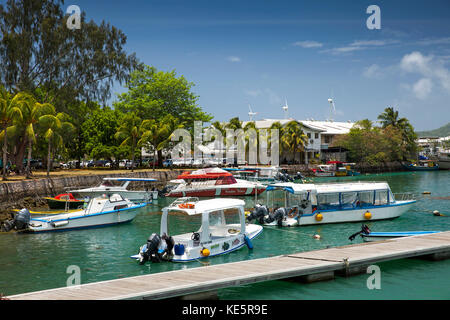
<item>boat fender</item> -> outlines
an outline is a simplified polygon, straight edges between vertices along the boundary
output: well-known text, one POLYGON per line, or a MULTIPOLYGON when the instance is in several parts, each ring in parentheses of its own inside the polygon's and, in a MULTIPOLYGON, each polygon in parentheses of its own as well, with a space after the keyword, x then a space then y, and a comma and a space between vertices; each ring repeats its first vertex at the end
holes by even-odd
POLYGON ((206 248, 202 248, 202 250, 200 252, 202 256, 207 257, 210 255, 210 250, 206 248))
POLYGON ((316 221, 322 221, 323 219, 323 215, 321 213, 317 213, 315 217, 316 221))
POLYGON ((248 248, 248 249, 252 250, 253 249, 253 245, 250 238, 246 235, 244 235, 244 241, 248 248))
POLYGON ((372 215, 369 211, 366 211, 364 214, 364 218, 368 220, 371 219, 372 215))

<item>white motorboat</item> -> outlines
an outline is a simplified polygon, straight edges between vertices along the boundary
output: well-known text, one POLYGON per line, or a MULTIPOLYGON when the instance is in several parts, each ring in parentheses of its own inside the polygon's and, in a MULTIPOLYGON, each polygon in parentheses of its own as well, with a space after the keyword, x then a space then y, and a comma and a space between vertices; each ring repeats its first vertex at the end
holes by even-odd
MULTIPOLYGON (((68 211, 64 213, 29 219, 28 225, 25 229, 26 232, 40 232, 57 231, 96 227, 129 222, 134 219, 138 212, 138 209, 145 206, 147 204, 136 204, 118 194, 112 194, 114 195, 92 198, 84 209, 68 211)), ((23 214, 25 209, 18 212, 23 214)))
POLYGON ((265 191, 266 186, 258 182, 236 179, 231 173, 219 168, 206 168, 193 171, 187 171, 178 176, 176 180, 171 180, 171 183, 178 184, 165 195, 171 197, 205 197, 228 196, 243 196, 259 194, 265 191))
POLYGON ((247 217, 248 221, 256 220, 265 225, 276 224, 282 226, 311 225, 318 224, 347 222, 368 221, 397 218, 410 208, 416 201, 412 194, 393 194, 387 182, 352 182, 350 183, 313 184, 280 183, 268 185, 266 190, 267 196, 266 205, 255 206, 255 210, 247 217), (284 203, 277 203, 275 193, 278 189, 284 193, 284 203))
POLYGON ((124 198, 128 199, 133 202, 145 202, 150 203, 154 200, 158 198, 158 191, 154 190, 149 190, 148 188, 144 190, 130 190, 129 186, 131 182, 154 182, 158 180, 150 178, 137 178, 115 177, 108 177, 103 179, 102 183, 96 187, 72 190, 67 192, 74 194, 75 198, 89 198, 102 196, 104 194, 120 194, 124 198), (114 185, 115 181, 121 183, 120 185, 114 185))
POLYGON ((333 169, 333 166, 331 165, 317 165, 319 166, 311 171, 313 171, 315 176, 320 177, 334 177, 336 173, 333 169))
POLYGON ((148 260, 155 262, 163 260, 178 262, 187 262, 209 257, 226 254, 239 249, 246 245, 251 249, 253 246, 251 241, 262 232, 263 227, 255 224, 246 224, 244 210, 245 201, 238 199, 213 199, 200 201, 196 198, 185 197, 176 200, 169 206, 163 209, 161 221, 160 235, 152 234, 145 245, 141 246, 138 254, 130 257, 144 263, 148 260), (170 236, 168 229, 168 217, 169 213, 185 214, 189 216, 200 215, 201 225, 199 231, 170 236))

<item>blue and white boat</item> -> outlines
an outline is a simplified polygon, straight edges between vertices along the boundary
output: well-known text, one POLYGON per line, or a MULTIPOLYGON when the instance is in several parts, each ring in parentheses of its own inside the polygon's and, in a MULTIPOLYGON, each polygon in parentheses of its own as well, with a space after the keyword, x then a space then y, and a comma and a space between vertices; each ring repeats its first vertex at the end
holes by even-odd
POLYGON ((262 232, 263 227, 255 224, 246 224, 244 210, 245 201, 239 199, 219 198, 199 201, 196 197, 184 197, 178 199, 167 207, 163 208, 161 222, 160 235, 152 234, 145 245, 140 247, 138 254, 130 257, 144 263, 149 260, 155 262, 163 260, 177 262, 188 262, 229 253, 239 249, 247 245, 251 250, 253 247, 252 240, 262 232), (177 235, 170 235, 168 229, 168 213, 181 214, 191 216, 200 215, 201 221, 200 229, 196 231, 177 235))
POLYGON ((246 219, 256 219, 264 224, 284 226, 311 225, 329 223, 368 221, 397 218, 409 209, 416 201, 412 194, 401 194, 393 195, 387 182, 352 182, 348 183, 312 184, 279 183, 271 184, 266 188, 267 199, 265 209, 258 208, 246 219), (280 198, 274 191, 284 191, 284 197, 280 198), (280 208, 284 208, 285 214, 280 214, 280 208), (261 218, 265 210, 265 216, 261 218), (278 221, 275 224, 274 219, 278 221))
POLYGON ((407 231, 385 232, 372 232, 367 225, 363 225, 361 231, 358 232, 350 236, 348 239, 352 241, 359 234, 365 242, 378 241, 392 239, 421 235, 432 234, 442 232, 440 231, 407 231))
POLYGON ((112 194, 114 195, 92 198, 84 209, 74 210, 59 214, 49 216, 45 216, 37 218, 30 218, 26 232, 42 232, 70 230, 76 229, 98 227, 129 222, 133 220, 137 214, 139 208, 144 207, 147 203, 136 204, 118 194, 112 194))

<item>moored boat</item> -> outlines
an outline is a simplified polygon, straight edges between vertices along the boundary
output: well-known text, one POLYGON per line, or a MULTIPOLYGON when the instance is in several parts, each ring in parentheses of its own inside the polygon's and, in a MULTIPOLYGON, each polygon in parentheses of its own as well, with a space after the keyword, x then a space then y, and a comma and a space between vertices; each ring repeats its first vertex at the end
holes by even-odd
POLYGON ((187 171, 178 176, 177 181, 177 185, 165 195, 169 197, 211 197, 222 196, 243 196, 259 194, 265 191, 266 186, 258 182, 248 181, 235 178, 231 173, 219 168, 206 168, 193 171, 187 171))
POLYGON ((262 226, 251 224, 246 224, 244 210, 245 201, 238 199, 217 199, 201 200, 194 198, 184 197, 176 200, 162 211, 160 235, 155 233, 150 236, 146 244, 140 247, 138 254, 130 257, 144 263, 149 260, 153 262, 165 261, 182 262, 187 262, 209 257, 226 254, 239 249, 246 245, 251 249, 253 248, 252 240, 262 232, 262 226), (168 231, 168 213, 176 213, 191 216, 201 216, 201 225, 198 231, 175 235, 170 235, 168 231))
POLYGON ((316 177, 334 177, 335 175, 335 171, 334 171, 332 166, 330 165, 319 165, 317 166, 319 167, 311 169, 316 177))
POLYGON ((416 202, 412 194, 401 194, 393 195, 387 182, 353 182, 349 183, 311 184, 280 183, 269 185, 266 190, 267 196, 265 210, 254 210, 251 216, 247 218, 250 222, 253 218, 264 224, 273 223, 273 219, 277 220, 277 224, 281 226, 311 225, 318 224, 347 222, 368 221, 397 218, 405 212, 416 202), (278 190, 285 194, 283 203, 278 202, 274 192, 278 190), (284 212, 280 212, 279 208, 285 208, 284 212))
MULTIPOLYGON (((30 217, 27 225, 24 229, 25 232, 43 232, 69 230, 75 229, 96 227, 129 222, 134 219, 138 212, 138 209, 146 205, 146 203, 139 204, 135 204, 129 200, 124 198, 118 194, 112 194, 114 195, 92 198, 84 209, 70 211, 59 214, 47 216, 43 216, 38 218, 30 217)), ((19 213, 24 213, 23 209, 19 213)))
POLYGON ((442 231, 407 231, 385 232, 372 232, 367 225, 363 225, 361 231, 354 234, 349 237, 349 240, 353 241, 356 236, 360 235, 365 242, 377 241, 393 239, 413 236, 438 233, 442 231))
POLYGON ((63 193, 65 194, 60 194, 54 197, 44 197, 50 209, 75 209, 77 208, 82 207, 85 201, 83 200, 76 199, 72 194, 73 193, 63 193))
POLYGON ((439 166, 435 161, 431 160, 420 160, 416 163, 404 164, 402 164, 405 169, 412 171, 430 171, 439 170, 439 166))
POLYGON ((151 178, 139 178, 117 177, 108 177, 103 179, 102 183, 99 186, 95 187, 80 189, 70 190, 69 193, 71 193, 77 198, 88 198, 97 197, 101 196, 105 194, 118 194, 125 198, 137 203, 142 202, 150 203, 158 197, 158 191, 154 190, 149 190, 148 187, 143 190, 129 190, 128 188, 131 182, 140 182, 144 183, 147 182, 152 183, 158 180, 151 178), (118 185, 115 185, 117 182, 122 184, 118 185))

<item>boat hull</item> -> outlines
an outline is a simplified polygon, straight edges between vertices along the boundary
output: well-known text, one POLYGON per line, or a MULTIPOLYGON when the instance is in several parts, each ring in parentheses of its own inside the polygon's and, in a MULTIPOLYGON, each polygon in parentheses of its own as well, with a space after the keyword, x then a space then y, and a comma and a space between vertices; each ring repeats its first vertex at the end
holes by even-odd
POLYGON ((30 227, 25 231, 35 233, 57 231, 64 231, 76 229, 100 227, 105 226, 124 223, 132 221, 138 213, 137 209, 144 206, 144 204, 133 207, 100 213, 88 214, 84 214, 84 210, 80 210, 80 214, 74 215, 73 213, 69 214, 65 214, 49 217, 35 218, 31 219, 30 227))
POLYGON ((420 235, 437 233, 441 231, 412 231, 408 232, 371 232, 367 234, 362 232, 361 236, 365 242, 379 241, 384 240, 400 238, 419 235, 420 235))
POLYGON ((368 221, 391 219, 399 217, 411 207, 416 202, 414 199, 409 201, 398 201, 394 204, 370 207, 366 208, 345 209, 335 210, 317 210, 311 214, 302 215, 299 219, 299 225, 311 225, 331 223, 353 222, 368 221), (368 212, 372 213, 370 219, 365 218, 365 214, 368 212), (318 214, 322 214, 322 219, 318 218, 318 214))
MULTIPOLYGON (((240 249, 246 245, 244 237, 244 234, 236 234, 235 236, 231 236, 226 238, 227 239, 222 238, 215 241, 214 240, 206 245, 202 245, 195 247, 189 248, 189 251, 184 253, 183 255, 174 255, 172 261, 175 262, 188 262, 226 254, 240 249), (209 256, 205 257, 200 252, 203 248, 207 248, 211 252, 209 256), (226 242, 229 245, 225 245, 226 242)), ((258 225, 252 224, 247 224, 246 227, 246 233, 247 237, 251 240, 258 236, 263 231, 263 227, 258 225)), ((232 228, 240 228, 239 224, 234 225, 228 225, 232 228)), ((173 237, 176 243, 176 236, 173 237)))

